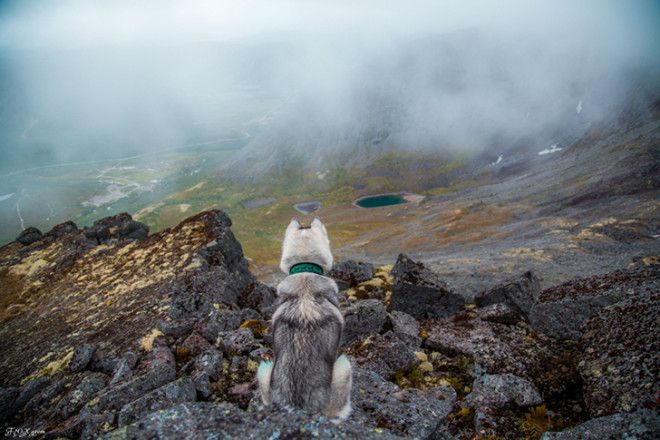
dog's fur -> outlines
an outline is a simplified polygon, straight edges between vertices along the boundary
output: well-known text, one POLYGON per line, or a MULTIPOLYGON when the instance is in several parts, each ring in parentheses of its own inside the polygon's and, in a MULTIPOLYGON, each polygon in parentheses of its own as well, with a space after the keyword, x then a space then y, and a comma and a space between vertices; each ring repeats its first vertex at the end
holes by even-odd
MULTIPOLYGON (((352 384, 352 370, 350 362, 345 355, 338 356, 344 321, 338 304, 336 283, 332 279, 313 273, 304 272, 288 276, 277 286, 278 303, 272 319, 274 362, 262 362, 257 373, 261 397, 265 405, 273 404, 300 408, 315 413, 320 412, 336 421, 345 420, 351 413, 350 395, 352 384)), ((333 260, 326 229, 318 219, 314 220, 309 228, 304 228, 294 219, 286 229, 280 267, 287 274, 293 265, 304 262, 319 264, 326 272, 331 269, 333 260)))

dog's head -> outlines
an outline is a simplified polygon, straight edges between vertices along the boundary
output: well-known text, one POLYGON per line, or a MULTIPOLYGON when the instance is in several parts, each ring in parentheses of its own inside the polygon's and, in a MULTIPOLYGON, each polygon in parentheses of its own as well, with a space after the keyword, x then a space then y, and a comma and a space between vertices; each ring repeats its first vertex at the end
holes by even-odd
POLYGON ((304 227, 295 219, 292 220, 286 230, 282 248, 282 256, 280 266, 281 270, 287 275, 291 267, 296 264, 305 262, 319 264, 327 273, 332 268, 333 258, 326 229, 319 219, 315 218, 310 227, 304 227))

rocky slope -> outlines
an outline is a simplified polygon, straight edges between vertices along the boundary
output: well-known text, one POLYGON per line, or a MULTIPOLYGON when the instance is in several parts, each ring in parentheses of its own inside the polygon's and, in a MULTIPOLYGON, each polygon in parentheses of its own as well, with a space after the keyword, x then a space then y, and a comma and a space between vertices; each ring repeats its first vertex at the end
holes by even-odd
POLYGON ((82 231, 69 221, 44 234, 34 229, 26 230, 17 241, 0 248, 1 315, 0 334, 0 417, 5 436, 38 435, 47 438, 401 438, 439 439, 464 438, 652 438, 658 431, 658 334, 660 274, 657 257, 647 257, 611 273, 574 280, 542 291, 536 274, 530 271, 482 291, 471 304, 426 266, 401 254, 394 265, 377 267, 365 262, 342 261, 331 272, 342 288, 340 301, 346 321, 343 349, 354 363, 353 416, 339 427, 321 417, 294 410, 260 407, 253 378, 259 361, 271 357, 268 328, 274 297, 273 288, 256 281, 230 228, 231 220, 221 211, 205 211, 172 228, 149 236, 146 227, 125 214, 103 219, 82 231))

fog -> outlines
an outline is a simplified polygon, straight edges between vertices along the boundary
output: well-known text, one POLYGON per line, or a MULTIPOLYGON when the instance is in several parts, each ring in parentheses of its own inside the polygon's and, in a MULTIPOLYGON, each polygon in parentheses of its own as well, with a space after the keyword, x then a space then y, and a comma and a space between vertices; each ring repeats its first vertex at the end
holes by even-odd
POLYGON ((360 1, 178 1, 65 1, 4 2, 0 8, 0 172, 6 173, 35 166, 106 159, 199 145, 217 146, 236 141, 241 149, 232 165, 233 171, 249 168, 263 170, 295 157, 311 168, 353 164, 372 154, 391 149, 419 149, 449 152, 491 152, 495 157, 508 148, 522 144, 535 148, 568 144, 594 125, 614 117, 632 99, 658 96, 660 6, 655 1, 499 1, 360 1))

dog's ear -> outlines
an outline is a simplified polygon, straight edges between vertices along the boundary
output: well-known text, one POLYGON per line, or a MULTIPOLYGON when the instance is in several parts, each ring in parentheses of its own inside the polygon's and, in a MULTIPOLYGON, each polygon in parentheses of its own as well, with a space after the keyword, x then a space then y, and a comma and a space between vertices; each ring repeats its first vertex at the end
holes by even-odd
POLYGON ((317 230, 321 232, 325 235, 327 236, 327 231, 325 227, 321 221, 317 218, 315 218, 311 224, 311 228, 315 230, 317 230))
POLYGON ((294 231, 300 229, 300 224, 296 218, 292 218, 292 219, 286 230, 286 235, 288 235, 294 231))

